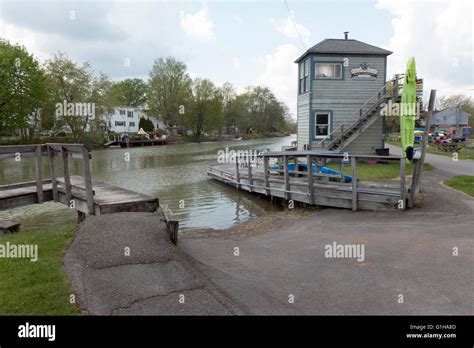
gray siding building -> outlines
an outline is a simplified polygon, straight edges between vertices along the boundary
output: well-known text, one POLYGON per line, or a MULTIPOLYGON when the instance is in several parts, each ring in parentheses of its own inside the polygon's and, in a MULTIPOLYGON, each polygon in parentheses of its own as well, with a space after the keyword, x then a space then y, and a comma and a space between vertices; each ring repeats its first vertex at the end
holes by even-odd
POLYGON ((469 119, 469 114, 463 111, 458 107, 452 107, 440 111, 436 111, 432 116, 431 121, 431 129, 436 130, 445 130, 450 131, 455 130, 459 130, 463 128, 468 127, 469 119))
MULTIPOLYGON (((352 39, 347 39, 347 32, 344 39, 326 39, 309 49, 295 61, 298 65, 297 131, 298 149, 314 149, 322 148, 321 141, 326 139, 330 140, 335 129, 339 129, 341 125, 347 125, 359 118, 359 109, 372 97, 385 88, 386 80, 387 58, 392 52, 352 39)), ((375 149, 383 147, 383 125, 382 118, 378 117, 371 125, 346 147, 345 151, 360 154, 372 153, 375 149)))

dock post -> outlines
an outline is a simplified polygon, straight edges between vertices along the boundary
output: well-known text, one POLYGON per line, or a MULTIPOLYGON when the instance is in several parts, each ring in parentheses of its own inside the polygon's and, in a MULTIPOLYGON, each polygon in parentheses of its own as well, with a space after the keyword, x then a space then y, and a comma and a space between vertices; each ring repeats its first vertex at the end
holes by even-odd
POLYGON ((236 155, 236 161, 235 159, 236 163, 236 174, 237 188, 240 189, 240 182, 239 165, 239 157, 240 156, 236 155))
POLYGON ((253 185, 252 170, 251 168, 252 166, 250 153, 247 158, 248 170, 248 178, 249 188, 249 192, 252 192, 253 190, 253 185))
POLYGON ((354 156, 352 156, 351 159, 352 180, 352 209, 353 211, 357 211, 358 206, 357 187, 356 165, 356 160, 354 156))
POLYGON ((266 192, 266 196, 270 194, 269 181, 269 172, 268 174, 269 168, 269 159, 268 155, 263 157, 264 161, 264 180, 266 192))
POLYGON ((38 203, 43 203, 44 199, 43 194, 43 184, 42 163, 42 149, 43 145, 37 145, 35 151, 35 169, 36 179, 37 193, 37 197, 38 203))
POLYGON ((400 195, 402 203, 402 207, 399 209, 404 210, 406 209, 406 196, 405 179, 406 181, 405 172, 405 158, 401 158, 400 161, 400 195))
POLYGON ((63 146, 61 146, 61 153, 63 162, 63 166, 65 185, 65 190, 66 204, 68 204, 69 205, 72 198, 71 186, 69 169, 68 160, 68 154, 67 149, 63 146))
POLYGON ((311 204, 314 204, 314 181, 312 163, 312 159, 311 155, 307 155, 307 164, 308 168, 307 172, 308 178, 309 200, 310 205, 311 204))
POLYGON ((58 196, 57 183, 57 179, 55 165, 55 155, 54 151, 52 147, 48 146, 48 153, 50 168, 52 184, 53 201, 58 202, 59 200, 58 196))
POLYGON ((284 171, 285 189, 285 197, 288 201, 290 198, 290 192, 289 194, 290 186, 289 180, 288 165, 288 157, 287 155, 283 155, 284 159, 284 171))
POLYGON ((89 153, 87 149, 83 146, 82 148, 83 166, 84 179, 87 201, 88 208, 90 216, 91 215, 95 215, 95 209, 93 195, 92 184, 91 171, 89 157, 89 153))

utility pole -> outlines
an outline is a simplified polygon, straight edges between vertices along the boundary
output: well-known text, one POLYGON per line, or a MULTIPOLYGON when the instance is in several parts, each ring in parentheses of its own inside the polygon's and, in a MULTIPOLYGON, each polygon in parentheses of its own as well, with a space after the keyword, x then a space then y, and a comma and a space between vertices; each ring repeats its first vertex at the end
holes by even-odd
POLYGON ((419 192, 419 189, 423 168, 428 140, 429 131, 430 127, 432 114, 433 112, 436 95, 436 90, 431 90, 430 95, 428 107, 427 117, 425 123, 425 129, 423 135, 422 142, 421 155, 419 160, 414 163, 414 169, 412 177, 412 181, 408 203, 408 207, 411 208, 413 207, 415 198, 419 192))

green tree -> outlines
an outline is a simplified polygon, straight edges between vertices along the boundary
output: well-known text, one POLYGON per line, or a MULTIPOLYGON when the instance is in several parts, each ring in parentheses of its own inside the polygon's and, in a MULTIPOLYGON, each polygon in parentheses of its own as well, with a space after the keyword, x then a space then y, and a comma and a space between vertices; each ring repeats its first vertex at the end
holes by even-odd
POLYGON ((111 90, 111 96, 114 102, 117 106, 138 107, 144 106, 146 102, 146 95, 148 86, 146 82, 138 78, 132 79, 127 79, 113 84, 111 90))
POLYGON ((237 125, 237 120, 241 113, 239 113, 238 103, 236 103, 237 95, 234 87, 231 83, 227 82, 220 88, 220 93, 222 97, 222 107, 224 127, 226 128, 226 132, 229 134, 231 129, 237 125))
POLYGON ((185 114, 184 121, 184 125, 191 130, 198 140, 205 132, 209 132, 220 129, 223 125, 222 102, 222 96, 219 90, 210 80, 197 78, 193 81, 191 90, 192 94, 190 100, 190 111, 185 114))
POLYGON ((171 57, 165 59, 161 58, 156 59, 151 70, 149 80, 149 86, 147 96, 148 107, 151 113, 159 116, 168 126, 172 126, 176 125, 180 115, 186 112, 186 107, 190 94, 191 79, 186 71, 186 65, 183 63, 171 57))
POLYGON ((288 108, 283 103, 279 102, 269 88, 260 86, 255 86, 253 87, 248 87, 242 98, 248 113, 246 118, 242 122, 248 131, 251 128, 260 133, 280 131, 284 130, 286 123, 285 119, 288 114, 288 108))
POLYGON ((44 74, 40 67, 38 62, 23 46, 10 44, 7 40, 0 39, 0 128, 4 129, 27 128, 31 129, 30 138, 37 127, 39 116, 39 106, 46 96, 45 81, 44 74))
MULTIPOLYGON (((99 129, 104 126, 103 116, 111 111, 112 106, 110 96, 111 82, 105 74, 95 75, 89 63, 77 64, 63 54, 59 53, 46 62, 45 68, 52 91, 52 96, 49 101, 54 104, 56 116, 56 125, 59 127, 64 126, 68 127, 71 132, 75 142, 79 142, 88 126, 99 129), (61 109, 61 105, 76 105, 78 106, 88 104, 92 106, 94 114, 88 113, 80 115, 75 112, 71 114, 61 109)), ((49 108, 53 107, 50 103, 49 108)))

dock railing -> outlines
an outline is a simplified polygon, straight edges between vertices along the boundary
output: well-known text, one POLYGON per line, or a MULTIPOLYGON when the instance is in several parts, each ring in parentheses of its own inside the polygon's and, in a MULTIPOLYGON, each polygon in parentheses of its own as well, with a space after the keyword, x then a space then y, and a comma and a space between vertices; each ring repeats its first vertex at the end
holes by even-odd
MULTIPOLYGON (((302 192, 291 190, 291 187, 307 187, 308 203, 315 204, 315 185, 316 181, 333 179, 341 181, 341 186, 349 188, 352 193, 352 210, 358 210, 359 182, 357 178, 357 161, 368 160, 372 161, 399 162, 400 175, 398 209, 405 210, 407 206, 406 170, 404 157, 398 156, 352 155, 346 153, 320 153, 316 151, 282 151, 280 152, 265 152, 259 156, 263 162, 263 177, 260 169, 260 175, 256 175, 256 166, 248 165, 245 158, 236 158, 235 167, 235 172, 210 166, 208 174, 217 173, 223 180, 233 184, 238 188, 245 184, 251 193, 254 189, 258 189, 268 195, 273 191, 283 191, 285 199, 290 199, 293 194, 302 194, 302 192), (324 166, 328 160, 340 164, 340 174, 318 174, 318 167, 324 166), (351 169, 352 183, 344 183, 344 163, 350 163, 351 169), (298 160, 303 158, 307 165, 305 170, 299 170, 298 160), (277 159, 278 169, 271 169, 271 159, 277 159), (290 177, 306 177, 306 184, 300 180, 292 181, 290 177), (272 177, 270 172, 276 172, 283 175, 283 179, 272 177), (295 164, 293 170, 288 169, 290 161, 295 164), (316 174, 313 168, 313 163, 316 168, 316 174), (275 187, 272 183, 279 184, 275 187), (242 178, 246 180, 244 184, 242 178)), ((377 193, 376 186, 371 192, 377 193)), ((363 193, 367 193, 369 189, 364 189, 363 193)), ((380 188, 381 193, 384 188, 380 188)))
POLYGON ((10 154, 14 154, 20 161, 23 154, 33 154, 35 158, 35 182, 31 182, 14 184, 6 185, 1 188, 0 189, 7 189, 25 187, 36 185, 37 191, 37 197, 38 203, 43 203, 44 199, 43 192, 43 185, 46 184, 51 183, 51 180, 43 180, 42 161, 42 156, 46 154, 47 150, 46 145, 42 144, 35 145, 16 145, 0 146, 0 155, 10 154))
POLYGON ((92 180, 90 162, 90 154, 83 144, 46 143, 47 144, 52 184, 53 198, 55 202, 59 202, 58 186, 64 187, 64 191, 66 202, 70 202, 72 195, 72 188, 83 191, 85 191, 88 213, 95 216, 94 193, 92 185, 92 180), (69 168, 69 157, 82 159, 83 165, 83 170, 84 188, 71 184, 69 168), (64 182, 58 180, 55 163, 55 156, 60 156, 63 163, 64 182))
POLYGON ((64 194, 67 205, 72 198, 72 189, 83 190, 86 198, 88 212, 92 215, 95 215, 94 196, 94 192, 92 186, 92 181, 90 163, 90 154, 83 144, 49 143, 45 144, 21 145, 3 146, 0 147, 0 155, 9 154, 13 154, 21 160, 21 156, 28 154, 34 155, 35 159, 35 181, 15 184, 3 185, 0 189, 9 189, 32 186, 36 185, 37 197, 37 203, 44 203, 44 198, 43 185, 51 183, 52 187, 53 201, 59 202, 59 187, 64 194), (69 168, 69 157, 82 159, 83 165, 84 188, 76 185, 71 184, 71 178, 69 168), (44 155, 48 155, 51 179, 47 180, 43 179, 42 158, 44 155), (56 156, 60 156, 63 163, 63 173, 64 181, 59 180, 55 160, 56 156))

